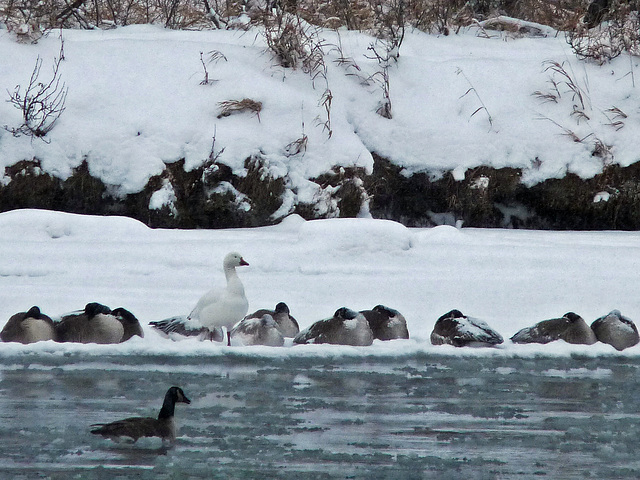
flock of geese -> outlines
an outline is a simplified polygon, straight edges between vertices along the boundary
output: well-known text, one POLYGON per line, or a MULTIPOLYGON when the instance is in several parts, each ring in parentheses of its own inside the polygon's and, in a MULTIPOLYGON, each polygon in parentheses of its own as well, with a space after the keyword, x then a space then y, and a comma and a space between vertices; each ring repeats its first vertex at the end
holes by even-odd
MULTIPOLYGON (((247 316, 248 304, 243 285, 235 268, 249 265, 238 252, 230 252, 222 261, 227 284, 222 288, 213 289, 202 296, 189 315, 172 317, 148 324, 167 338, 192 337, 219 342, 232 346, 254 345, 283 346, 286 338, 292 338, 293 344, 335 344, 357 346, 369 346, 376 340, 409 339, 409 333, 404 316, 396 310, 382 305, 358 312, 345 307, 337 309, 332 317, 317 321, 302 331, 285 302, 278 303, 273 310, 261 309, 247 316)), ((41 312, 37 306, 12 316, 0 333, 1 341, 27 343, 50 340, 59 342, 99 343, 103 344, 124 342, 135 336, 143 337, 144 333, 139 321, 131 312, 121 307, 112 310, 107 306, 94 302, 86 305, 84 309, 63 316, 55 320, 41 312)), ((561 317, 542 321, 521 330, 511 337, 512 343, 548 343, 559 339, 572 344, 593 344, 599 341, 611 345, 620 351, 640 343, 640 338, 635 323, 617 310, 596 320, 589 326, 582 317, 572 312, 567 313, 561 317)), ((504 342, 503 337, 485 322, 465 315, 458 310, 452 310, 439 318, 435 323, 430 339, 433 345, 449 344, 457 347, 470 346, 495 346, 504 342)))
MULTIPOLYGON (((358 312, 345 307, 339 308, 331 318, 320 320, 301 331, 297 322, 284 302, 277 303, 274 310, 262 309, 248 315, 248 302, 236 268, 248 265, 240 254, 233 252, 226 255, 223 262, 226 284, 224 288, 211 290, 201 297, 189 315, 172 317, 159 321, 150 322, 150 326, 168 338, 191 337, 234 345, 252 345, 283 346, 286 338, 293 338, 293 344, 334 344, 358 346, 369 346, 376 340, 409 339, 409 334, 404 316, 396 310, 382 305, 358 312)), ((107 344, 124 342, 135 336, 145 336, 139 320, 129 311, 121 307, 112 310, 107 306, 94 302, 86 305, 84 309, 65 315, 55 320, 44 314, 35 306, 10 318, 0 333, 1 341, 27 344, 42 341, 70 342, 107 344)), ((633 321, 615 310, 588 325, 578 314, 570 312, 561 317, 542 321, 519 331, 510 338, 513 343, 548 343, 559 339, 572 344, 593 344, 599 341, 611 345, 620 351, 640 343, 640 337, 633 321)), ((173 386, 167 391, 158 417, 132 417, 110 423, 93 425, 91 433, 117 441, 126 440, 135 442, 142 437, 159 437, 164 441, 174 442, 176 435, 174 419, 175 403, 191 403, 180 387, 173 386)), ((494 346, 504 343, 503 337, 482 320, 466 316, 458 310, 452 310, 439 318, 435 323, 430 339, 433 345, 449 344, 457 347, 474 346, 494 346)))

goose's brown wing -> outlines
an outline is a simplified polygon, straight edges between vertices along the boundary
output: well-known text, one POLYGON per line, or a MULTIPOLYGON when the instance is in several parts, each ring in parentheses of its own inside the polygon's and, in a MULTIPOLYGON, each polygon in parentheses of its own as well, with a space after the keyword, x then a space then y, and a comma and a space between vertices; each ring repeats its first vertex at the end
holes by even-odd
POLYGON ((98 424, 92 425, 91 433, 112 439, 128 437, 136 441, 142 437, 152 437, 171 438, 171 431, 169 425, 157 419, 149 417, 133 417, 106 424, 98 424))

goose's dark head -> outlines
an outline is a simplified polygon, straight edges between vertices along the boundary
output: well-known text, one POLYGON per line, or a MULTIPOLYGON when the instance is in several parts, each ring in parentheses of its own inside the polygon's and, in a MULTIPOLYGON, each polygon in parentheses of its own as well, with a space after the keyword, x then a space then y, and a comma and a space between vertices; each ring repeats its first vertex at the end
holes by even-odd
POLYGON ((457 309, 455 309, 441 316, 439 320, 447 319, 464 318, 465 318, 465 315, 457 309))
POLYGON ((290 312, 289 307, 284 302, 280 302, 276 305, 275 310, 275 312, 276 314, 283 313, 289 314, 290 312))
POLYGON ((396 316, 399 313, 395 310, 390 308, 383 305, 378 305, 373 308, 373 311, 387 316, 390 317, 396 316))
POLYGON ((130 312, 122 307, 118 307, 109 313, 119 318, 123 323, 128 324, 134 325, 139 323, 138 319, 130 312))
POLYGON ((190 399, 188 399, 181 388, 176 386, 172 386, 167 393, 167 396, 171 397, 176 403, 184 403, 189 404, 191 403, 190 399))
POLYGON ((573 312, 569 312, 564 315, 565 319, 566 318, 572 323, 582 320, 582 317, 581 317, 573 312))
POLYGON ((111 309, 104 305, 100 304, 96 302, 91 302, 86 305, 84 310, 89 319, 94 317, 99 314, 111 314, 111 309))
POLYGON ((41 316, 41 312, 38 306, 32 306, 27 312, 26 318, 30 318, 39 319, 41 316))
POLYGON ((341 307, 334 313, 334 317, 343 319, 348 320, 355 319, 358 314, 359 313, 346 307, 341 307))

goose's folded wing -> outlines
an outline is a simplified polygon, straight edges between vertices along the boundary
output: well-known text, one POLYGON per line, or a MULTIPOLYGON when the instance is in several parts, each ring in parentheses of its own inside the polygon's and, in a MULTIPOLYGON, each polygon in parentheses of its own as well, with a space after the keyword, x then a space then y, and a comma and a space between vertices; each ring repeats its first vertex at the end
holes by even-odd
POLYGON ((217 341, 223 341, 223 336, 222 331, 218 329, 211 330, 201 325, 198 320, 184 316, 176 316, 162 320, 149 322, 149 325, 155 329, 162 332, 170 337, 176 335, 188 337, 199 337, 202 339, 207 339, 217 341))
POLYGON ((158 430, 159 424, 158 420, 150 417, 133 417, 106 424, 96 424, 92 425, 91 433, 108 438, 123 437, 128 437, 136 440, 141 437, 160 436, 160 431, 158 430))

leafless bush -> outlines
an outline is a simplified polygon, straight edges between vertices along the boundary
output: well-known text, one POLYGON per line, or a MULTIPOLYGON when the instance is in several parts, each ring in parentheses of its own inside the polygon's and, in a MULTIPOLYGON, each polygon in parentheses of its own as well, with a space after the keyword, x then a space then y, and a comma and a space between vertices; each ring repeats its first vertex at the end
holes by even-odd
POLYGON ((40 81, 40 73, 43 60, 38 56, 28 84, 24 91, 20 85, 16 86, 13 92, 9 92, 9 102, 22 112, 23 123, 18 128, 5 126, 3 127, 15 136, 25 135, 33 137, 43 138, 52 130, 65 109, 65 103, 68 89, 61 79, 59 68, 62 61, 62 47, 61 55, 54 60, 52 78, 47 82, 40 81))
POLYGON ((390 63, 395 57, 394 44, 382 41, 377 44, 372 44, 367 48, 373 55, 366 58, 375 59, 378 63, 379 69, 366 80, 368 83, 372 81, 379 85, 382 91, 383 98, 376 111, 380 116, 388 119, 392 119, 392 107, 390 95, 390 80, 389 73, 390 63))
POLYGON ((310 76, 314 87, 318 81, 323 84, 324 89, 318 104, 323 107, 324 115, 316 117, 316 123, 320 124, 330 139, 332 135, 331 122, 331 108, 333 96, 327 79, 327 67, 325 61, 325 50, 327 46, 319 33, 319 28, 309 24, 298 16, 276 10, 273 15, 265 15, 262 20, 264 24, 264 34, 267 47, 278 61, 282 67, 294 69, 299 68, 310 76))
POLYGON ((404 39, 406 19, 406 0, 388 0, 381 2, 374 0, 370 0, 375 19, 375 32, 376 37, 383 40, 387 43, 386 50, 397 59, 401 45, 404 39))
POLYGON ((248 98, 245 98, 241 100, 233 100, 221 102, 217 105, 222 109, 217 117, 217 118, 221 118, 229 116, 233 114, 247 112, 253 113, 258 119, 260 122, 260 117, 259 115, 262 109, 262 103, 248 98))
POLYGON ((602 64, 618 56, 626 51, 634 55, 640 55, 640 0, 611 0, 607 9, 599 11, 595 20, 596 14, 585 15, 584 22, 577 23, 575 27, 567 32, 565 37, 568 44, 579 58, 593 60, 602 64))
POLYGON ((60 0, 9 0, 5 2, 0 1, 0 22, 5 24, 10 32, 13 32, 21 42, 37 42, 47 31, 56 25, 55 15, 59 5, 60 0))
POLYGON ((228 26, 227 18, 239 15, 243 8, 243 0, 59 0, 0 0, 0 21, 6 24, 9 30, 16 33, 20 38, 36 40, 47 30, 62 26, 66 28, 106 28, 136 24, 160 24, 170 28, 222 28, 228 26))
POLYGON ((324 69, 324 52, 325 44, 318 34, 318 27, 309 24, 298 16, 287 13, 279 12, 274 15, 264 16, 264 34, 267 47, 273 54, 283 68, 300 68, 306 73, 310 74, 313 78, 324 69))

